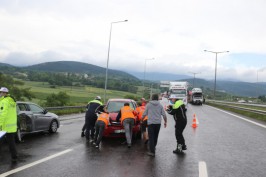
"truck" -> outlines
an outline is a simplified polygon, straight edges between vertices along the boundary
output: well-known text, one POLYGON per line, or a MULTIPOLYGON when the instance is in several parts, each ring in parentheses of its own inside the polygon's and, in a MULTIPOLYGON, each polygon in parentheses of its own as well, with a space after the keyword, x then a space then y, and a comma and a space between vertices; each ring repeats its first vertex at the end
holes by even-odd
MULTIPOLYGON (((170 99, 171 95, 173 95, 177 98, 183 100, 183 101, 185 105, 186 106, 187 106, 188 100, 188 91, 189 83, 186 81, 178 81, 176 82, 170 82, 169 84, 169 88, 168 95, 170 99)), ((170 104, 172 104, 171 101, 170 104)))
POLYGON ((204 98, 203 97, 203 93, 201 88, 194 88, 191 90, 190 101, 191 104, 202 105, 203 103, 204 98))

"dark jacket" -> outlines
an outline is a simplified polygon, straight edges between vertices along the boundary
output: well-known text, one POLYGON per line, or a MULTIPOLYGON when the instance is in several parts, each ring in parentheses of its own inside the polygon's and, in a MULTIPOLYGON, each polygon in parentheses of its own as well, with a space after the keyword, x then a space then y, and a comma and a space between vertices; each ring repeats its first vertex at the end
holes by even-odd
POLYGON ((86 113, 86 117, 89 117, 93 119, 97 119, 97 116, 96 111, 99 106, 102 106, 102 103, 100 101, 96 100, 91 100, 93 101, 90 101, 86 107, 87 109, 86 113))
POLYGON ((176 122, 177 121, 187 121, 186 110, 185 106, 183 102, 184 101, 179 100, 177 101, 176 101, 174 105, 170 105, 168 109, 167 108, 167 112, 172 115, 173 115, 173 116, 176 122))

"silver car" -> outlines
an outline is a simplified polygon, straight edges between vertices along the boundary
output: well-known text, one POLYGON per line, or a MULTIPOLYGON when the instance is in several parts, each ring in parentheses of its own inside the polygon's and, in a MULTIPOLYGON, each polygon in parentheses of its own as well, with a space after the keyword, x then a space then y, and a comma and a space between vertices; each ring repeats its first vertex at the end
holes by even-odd
POLYGON ((55 133, 60 126, 60 122, 58 117, 56 114, 48 112, 47 110, 34 103, 17 101, 17 107, 18 123, 17 140, 20 141, 22 137, 26 134, 38 132, 48 131, 51 133, 55 133))

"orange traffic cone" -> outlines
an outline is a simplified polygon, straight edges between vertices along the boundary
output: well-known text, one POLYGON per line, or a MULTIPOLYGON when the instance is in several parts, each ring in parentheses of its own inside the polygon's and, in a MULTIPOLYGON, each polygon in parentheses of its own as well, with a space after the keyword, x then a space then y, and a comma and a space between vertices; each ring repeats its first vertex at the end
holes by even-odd
POLYGON ((195 128, 198 126, 198 121, 197 123, 196 115, 194 113, 193 118, 192 127, 195 128))

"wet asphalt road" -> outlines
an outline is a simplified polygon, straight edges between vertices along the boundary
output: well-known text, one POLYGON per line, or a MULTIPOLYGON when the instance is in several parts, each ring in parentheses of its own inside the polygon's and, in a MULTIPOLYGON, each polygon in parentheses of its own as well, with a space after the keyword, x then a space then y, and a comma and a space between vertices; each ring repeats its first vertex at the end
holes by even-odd
POLYGON ((65 121, 61 121, 62 126, 59 128, 58 133, 52 135, 43 133, 31 135, 25 137, 25 142, 17 145, 20 157, 19 163, 13 164, 10 162, 8 150, 5 144, 1 146, 0 165, 0 175, 6 172, 42 159, 69 149, 69 151, 61 155, 10 175, 14 177, 62 177, 123 177, 198 177, 199 175, 199 162, 204 161, 207 167, 208 176, 219 177, 231 176, 234 177, 266 177, 266 129, 224 113, 208 106, 195 106, 189 105, 187 115, 189 121, 184 133, 188 149, 184 154, 178 155, 171 153, 176 146, 174 131, 174 122, 170 114, 168 117, 168 128, 161 127, 158 143, 156 150, 156 157, 150 157, 146 155, 147 147, 141 140, 134 141, 131 150, 124 145, 120 145, 123 139, 104 139, 100 149, 96 149, 83 138, 80 137, 80 130, 84 122, 83 115, 75 115, 76 119, 68 119, 72 116, 64 117, 65 121), (195 113, 199 121, 199 125, 195 130, 191 127, 193 115, 195 113))

